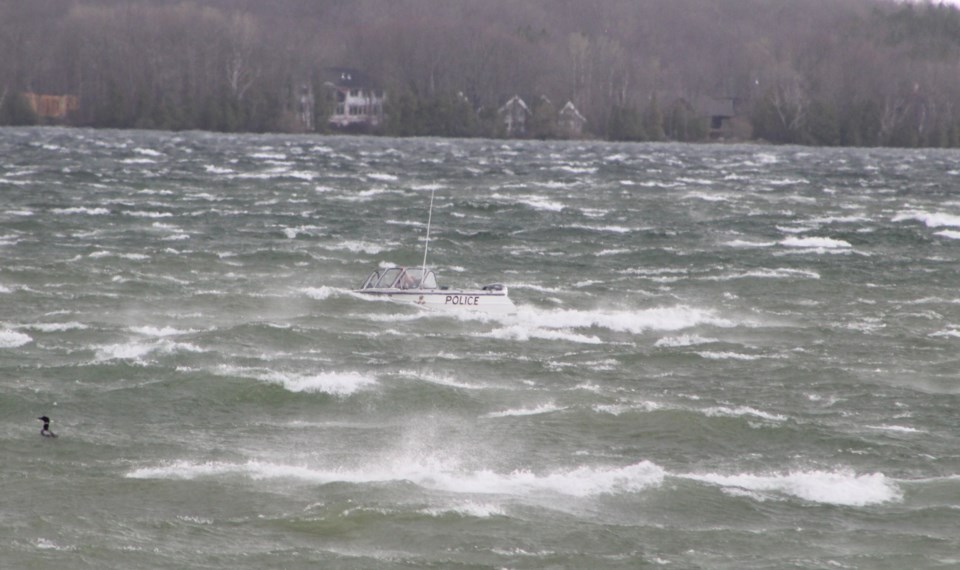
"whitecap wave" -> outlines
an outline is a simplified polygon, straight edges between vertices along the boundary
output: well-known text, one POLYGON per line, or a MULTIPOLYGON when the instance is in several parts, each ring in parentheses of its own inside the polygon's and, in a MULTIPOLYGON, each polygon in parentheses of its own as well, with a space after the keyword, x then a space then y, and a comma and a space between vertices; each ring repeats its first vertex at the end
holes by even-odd
POLYGON ((133 217, 150 218, 164 218, 173 217, 173 214, 168 212, 163 212, 140 210, 136 210, 134 211, 130 211, 124 212, 124 216, 125 215, 133 217))
POLYGON ((162 337, 153 342, 135 341, 95 347, 97 361, 120 360, 129 360, 140 362, 151 353, 158 352, 162 354, 173 354, 179 352, 205 352, 205 349, 189 343, 175 342, 162 337))
POLYGON ((543 473, 519 470, 504 474, 488 470, 464 471, 439 463, 421 460, 399 460, 380 465, 368 465, 357 469, 335 468, 318 468, 265 461, 252 460, 244 462, 209 462, 177 461, 151 467, 142 467, 128 472, 125 477, 136 479, 193 479, 213 477, 242 476, 257 480, 272 479, 292 479, 314 484, 341 482, 357 484, 408 481, 421 487, 455 493, 526 496, 547 493, 578 497, 585 497, 624 493, 635 493, 661 484, 665 476, 664 469, 648 461, 620 467, 590 467, 586 466, 543 473))
POLYGON ((712 276, 701 278, 707 281, 727 281, 741 279, 789 279, 796 278, 819 279, 821 278, 820 274, 814 271, 785 268, 779 268, 777 269, 763 269, 748 271, 741 273, 718 276, 712 276))
POLYGON ((713 417, 717 416, 730 417, 755 417, 767 420, 781 422, 787 420, 787 417, 779 414, 774 414, 766 412, 747 406, 741 406, 733 408, 725 406, 717 406, 715 407, 707 408, 702 411, 707 415, 713 417))
POLYGON ((9 330, 0 330, 0 348, 14 348, 22 346, 29 343, 34 339, 28 335, 17 331, 9 330))
POLYGON ((951 328, 946 330, 936 332, 929 335, 931 337, 939 337, 960 338, 960 330, 955 328, 951 328))
POLYGON ((427 183, 425 184, 411 184, 410 187, 411 190, 424 191, 429 190, 433 191, 440 190, 446 188, 443 184, 433 183, 427 183))
POLYGON ((95 259, 100 259, 110 257, 115 257, 123 259, 127 259, 133 261, 142 261, 150 259, 150 256, 144 254, 128 253, 119 253, 101 250, 88 254, 88 257, 95 259))
POLYGON ((270 372, 259 377, 261 380, 281 385, 287 390, 294 392, 317 392, 340 396, 347 396, 377 384, 377 377, 357 372, 323 372, 315 374, 301 374, 277 372, 270 372))
POLYGON ((952 230, 944 230, 934 233, 934 235, 956 240, 960 238, 960 231, 952 230))
POLYGON ((910 221, 917 221, 922 223, 931 228, 938 227, 960 227, 960 216, 951 214, 941 213, 933 213, 913 210, 901 212, 895 215, 892 220, 893 222, 910 221))
POLYGON ((606 232, 618 234, 626 234, 632 232, 632 228, 621 226, 608 225, 604 226, 598 225, 576 224, 571 224, 562 227, 570 229, 578 229, 596 232, 606 232))
POLYGON ((286 227, 281 229, 288 239, 295 239, 298 235, 313 236, 318 235, 324 231, 323 227, 309 225, 309 226, 302 225, 297 227, 286 227))
POLYGON ((528 206, 536 210, 552 212, 559 212, 566 208, 564 204, 538 196, 529 197, 517 200, 518 203, 528 206))
POLYGON ((359 241, 348 240, 337 244, 333 244, 322 246, 329 250, 340 251, 347 251, 353 253, 362 253, 370 255, 375 255, 381 253, 390 249, 391 248, 370 243, 359 241))
POLYGON ((77 548, 73 546, 62 546, 54 542, 44 538, 38 538, 35 542, 36 548, 40 550, 69 551, 73 551, 77 548))
POLYGON ((720 487, 729 494, 747 494, 759 500, 774 499, 782 499, 786 496, 794 497, 810 502, 835 505, 857 507, 899 501, 902 497, 902 492, 896 483, 881 473, 857 474, 848 470, 827 471, 816 470, 812 471, 793 471, 786 473, 758 475, 749 473, 730 475, 723 475, 714 473, 698 475, 693 473, 682 477, 720 487))
POLYGON ((626 248, 616 248, 612 249, 605 249, 600 251, 595 254, 601 256, 607 256, 620 255, 632 253, 633 250, 626 248))
POLYGON ((700 192, 690 192, 683 198, 688 199, 697 199, 709 202, 728 202, 734 200, 731 196, 719 194, 708 194, 700 192))
MULTIPOLYGON (((717 315, 713 311, 680 305, 672 307, 661 307, 646 309, 613 311, 605 310, 541 309, 521 306, 515 314, 499 316, 476 313, 458 313, 451 315, 458 319, 489 322, 493 321, 500 322, 503 326, 484 333, 476 333, 478 337, 525 342, 532 340, 551 340, 590 344, 602 344, 605 340, 594 334, 584 334, 576 329, 602 329, 610 332, 640 334, 649 331, 673 331, 700 326, 734 327, 737 323, 717 315)), ((416 315, 402 315, 394 318, 405 320, 427 316, 434 313, 420 313, 416 315)))
POLYGON ((488 518, 496 516, 505 516, 506 514, 502 506, 494 504, 468 501, 454 505, 441 507, 433 507, 421 510, 421 512, 430 516, 440 517, 452 514, 466 517, 481 518, 488 518))
POLYGON ((753 361, 762 359, 767 357, 761 355, 757 355, 738 353, 727 351, 702 351, 696 353, 703 358, 711 360, 728 360, 753 361))
POLYGON ((879 425, 877 426, 865 426, 869 429, 894 432, 901 433, 927 433, 926 431, 907 426, 893 425, 879 425))
POLYGON ((660 307, 632 310, 544 310, 529 308, 520 308, 515 318, 515 326, 525 326, 533 328, 561 329, 596 328, 606 329, 611 331, 638 334, 651 330, 674 331, 704 325, 723 327, 734 327, 736 323, 717 315, 714 311, 681 305, 669 307, 660 307))
POLYGON ((609 404, 598 404, 591 407, 595 412, 617 416, 627 413, 634 412, 650 412, 664 409, 664 405, 651 401, 644 402, 609 404))
POLYGON ((89 328, 88 325, 77 322, 68 322, 64 323, 35 323, 22 325, 21 328, 25 328, 42 332, 50 333, 51 332, 60 332, 72 330, 84 330, 89 328))
POLYGON ((54 208, 52 211, 57 214, 73 214, 96 215, 106 215, 110 213, 108 209, 100 207, 95 208, 81 207, 73 207, 69 208, 54 208))
POLYGON ((696 335, 685 334, 677 336, 660 338, 654 345, 656 347, 669 348, 678 347, 682 347, 719 342, 719 339, 703 337, 696 335))
POLYGON ((732 240, 723 244, 729 247, 740 248, 765 248, 774 246, 777 242, 756 242, 744 240, 732 240))
POLYGON ((422 482, 426 486, 434 486, 440 489, 455 492, 524 495, 548 492, 577 497, 636 492, 661 484, 666 474, 662 468, 648 461, 622 467, 596 467, 584 466, 569 470, 561 470, 540 474, 525 470, 517 470, 506 475, 486 470, 469 473, 443 473, 433 474, 422 482))
POLYGON ((131 343, 122 343, 102 346, 96 349, 96 357, 98 361, 113 360, 139 360, 157 348, 157 346, 144 343, 133 342, 131 343))
POLYGON ((324 300, 335 296, 352 293, 352 291, 340 288, 325 286, 319 287, 308 287, 300 290, 303 294, 312 299, 317 300, 324 300))
POLYGON ((565 408, 552 403, 548 403, 530 408, 518 408, 484 414, 482 417, 491 418, 498 418, 516 416, 528 416, 545 414, 564 410, 565 408))
POLYGON ((134 327, 130 327, 130 330, 139 334, 150 337, 163 337, 187 334, 196 331, 188 330, 182 330, 167 326, 163 327, 149 326, 136 326, 134 327))
POLYGON ((788 237, 779 243, 786 247, 824 249, 849 248, 853 246, 847 241, 832 238, 822 237, 788 237))
POLYGON ((801 178, 793 178, 786 177, 782 178, 772 178, 765 181, 773 187, 786 186, 801 185, 810 184, 809 180, 801 178))
POLYGON ((512 340, 524 342, 532 339, 547 340, 556 340, 586 344, 602 344, 603 342, 599 337, 584 335, 566 331, 532 327, 528 325, 514 325, 496 329, 488 333, 479 334, 478 336, 483 337, 493 338, 501 340, 512 340))
POLYGON ((568 290, 566 287, 549 287, 535 284, 518 282, 516 283, 510 283, 510 289, 527 289, 543 293, 548 293, 552 294, 561 293, 568 290))
POLYGON ((281 161, 287 159, 287 155, 283 153, 279 152, 275 152, 267 150, 251 153, 248 155, 252 158, 269 161, 281 161))
MULTIPOLYGON (((482 390, 491 387, 487 384, 481 383, 468 383, 446 375, 432 373, 414 372, 409 372, 409 374, 417 377, 426 382, 437 385, 462 389, 477 390, 482 390)), ((451 358, 452 355, 440 353, 437 358, 451 358)), ((408 372, 401 371, 401 374, 407 374, 408 372)))

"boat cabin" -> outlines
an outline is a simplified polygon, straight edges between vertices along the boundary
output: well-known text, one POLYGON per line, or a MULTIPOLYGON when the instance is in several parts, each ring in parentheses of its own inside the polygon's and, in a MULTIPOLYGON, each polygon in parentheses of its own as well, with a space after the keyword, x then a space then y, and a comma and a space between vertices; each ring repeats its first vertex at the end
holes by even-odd
POLYGON ((424 270, 420 268, 391 267, 391 268, 375 270, 366 280, 360 290, 373 289, 397 289, 401 290, 418 289, 438 289, 435 273, 431 270, 427 270, 424 278, 424 270))

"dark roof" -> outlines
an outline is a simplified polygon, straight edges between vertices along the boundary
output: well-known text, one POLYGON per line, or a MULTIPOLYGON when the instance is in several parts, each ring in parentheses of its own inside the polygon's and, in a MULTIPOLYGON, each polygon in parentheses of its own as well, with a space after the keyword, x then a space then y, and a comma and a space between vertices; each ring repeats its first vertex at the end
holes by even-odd
POLYGON ((353 68, 343 67, 332 67, 324 69, 324 80, 327 82, 339 87, 352 88, 378 88, 379 86, 368 74, 361 70, 353 68))
POLYGON ((703 116, 716 117, 735 117, 734 106, 734 99, 729 97, 712 97, 704 96, 699 98, 697 106, 699 111, 703 116))

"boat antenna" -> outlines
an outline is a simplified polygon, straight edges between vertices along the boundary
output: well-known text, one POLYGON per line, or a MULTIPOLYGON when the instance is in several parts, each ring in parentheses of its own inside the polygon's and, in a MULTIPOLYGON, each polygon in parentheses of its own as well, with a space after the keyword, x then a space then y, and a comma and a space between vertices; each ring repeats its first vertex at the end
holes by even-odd
POLYGON ((426 276, 426 264, 429 242, 431 222, 432 220, 432 210, 434 199, 435 189, 431 189, 431 195, 430 204, 428 212, 428 219, 426 231, 425 245, 420 284, 419 288, 422 289, 426 276))

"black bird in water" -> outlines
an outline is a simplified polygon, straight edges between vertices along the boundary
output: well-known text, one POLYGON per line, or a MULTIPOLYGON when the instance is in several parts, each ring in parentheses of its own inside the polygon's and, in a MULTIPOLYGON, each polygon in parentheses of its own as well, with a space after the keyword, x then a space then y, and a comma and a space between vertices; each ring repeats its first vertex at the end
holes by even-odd
POLYGON ((40 420, 44 423, 40 432, 42 436, 47 437, 55 438, 58 436, 49 429, 51 419, 45 415, 38 418, 40 420))

